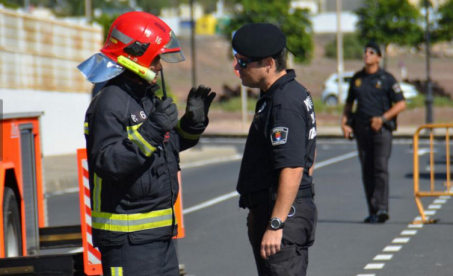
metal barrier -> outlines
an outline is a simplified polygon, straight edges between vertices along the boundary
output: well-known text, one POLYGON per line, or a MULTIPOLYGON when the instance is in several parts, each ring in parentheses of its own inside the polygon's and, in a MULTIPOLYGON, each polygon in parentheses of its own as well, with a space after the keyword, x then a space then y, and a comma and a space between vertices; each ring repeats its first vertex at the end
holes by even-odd
MULTIPOLYGON (((434 223, 438 220, 428 218, 425 214, 424 208, 421 199, 423 197, 428 197, 451 196, 453 195, 450 169, 451 169, 450 151, 451 144, 450 139, 453 134, 450 134, 450 129, 453 129, 453 124, 429 124, 419 127, 413 137, 413 151, 414 153, 413 162, 414 195, 417 206, 421 216, 421 219, 420 223, 434 223), (419 150, 420 136, 422 132, 426 132, 429 137, 429 172, 430 186, 428 191, 424 191, 420 189, 419 150), (442 190, 436 189, 436 182, 435 165, 434 152, 435 154, 434 146, 435 142, 440 144, 445 143, 445 162, 446 166, 445 170, 446 182, 443 183, 442 190), (444 136, 446 140, 442 140, 444 136)), ((445 173, 440 172, 437 177, 445 173)))

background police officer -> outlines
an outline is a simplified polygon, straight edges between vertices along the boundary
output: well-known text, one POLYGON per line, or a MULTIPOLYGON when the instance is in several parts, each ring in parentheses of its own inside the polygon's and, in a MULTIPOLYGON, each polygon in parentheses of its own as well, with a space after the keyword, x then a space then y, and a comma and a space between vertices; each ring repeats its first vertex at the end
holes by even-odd
POLYGON ((185 115, 179 120, 176 106, 170 98, 160 99, 153 94, 160 88, 156 84, 158 72, 162 70, 161 59, 168 62, 179 62, 184 60, 178 41, 167 24, 155 16, 144 12, 130 12, 119 16, 113 23, 102 51, 81 64, 79 68, 87 79, 95 83, 106 82, 105 86, 93 99, 86 113, 85 124, 85 134, 87 146, 91 198, 93 239, 94 245, 100 249, 102 256, 103 275, 174 275, 179 275, 179 268, 172 237, 177 234, 177 226, 173 207, 178 194, 179 152, 195 145, 208 123, 207 112, 216 93, 210 93, 210 89, 203 86, 191 90, 188 96, 185 115))
POLYGON ((383 223, 389 219, 388 210, 388 197, 389 193, 388 178, 388 161, 391 155, 392 137, 392 131, 396 129, 396 116, 405 109, 405 99, 398 83, 392 75, 379 67, 381 56, 380 48, 376 43, 370 42, 365 46, 364 59, 365 67, 354 75, 351 80, 347 98, 343 113, 341 125, 345 138, 350 138, 353 132, 356 138, 362 170, 362 177, 368 206, 369 216, 365 218, 364 223, 383 223), (354 101, 357 101, 357 110, 353 116, 352 113, 354 101))
POLYGON ((312 181, 316 144, 316 125, 312 99, 307 90, 295 80, 296 75, 293 70, 286 70, 286 37, 275 25, 262 23, 246 24, 238 30, 233 37, 232 45, 236 53, 237 64, 234 68, 239 71, 243 86, 261 89, 261 96, 257 103, 254 118, 249 131, 236 190, 240 193, 240 207, 249 209, 247 225, 249 238, 253 251, 259 275, 305 275, 308 263, 308 249, 314 242, 317 219, 317 210, 313 199, 314 193, 312 181))

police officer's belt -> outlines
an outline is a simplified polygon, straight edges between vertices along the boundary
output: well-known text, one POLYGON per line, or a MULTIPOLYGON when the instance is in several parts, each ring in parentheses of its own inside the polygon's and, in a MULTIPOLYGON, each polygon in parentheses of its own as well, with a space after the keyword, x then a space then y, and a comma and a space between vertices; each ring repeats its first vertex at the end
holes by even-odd
MULTIPOLYGON (((250 208, 259 204, 267 202, 269 203, 276 200, 276 193, 271 193, 269 189, 267 189, 253 194, 247 195, 241 195, 240 197, 239 204, 241 208, 250 208)), ((314 183, 309 187, 299 189, 296 198, 309 198, 314 196, 314 183)))

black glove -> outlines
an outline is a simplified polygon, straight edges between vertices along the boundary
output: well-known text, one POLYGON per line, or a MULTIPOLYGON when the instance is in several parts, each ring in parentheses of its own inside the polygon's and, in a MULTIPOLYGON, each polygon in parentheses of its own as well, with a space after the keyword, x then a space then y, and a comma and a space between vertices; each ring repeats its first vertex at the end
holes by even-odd
POLYGON ((167 98, 160 102, 157 106, 155 110, 149 116, 149 120, 155 123, 161 128, 163 132, 167 132, 175 128, 178 123, 178 113, 176 105, 173 102, 173 98, 167 98))
POLYGON ((187 100, 186 117, 189 123, 194 124, 203 124, 207 122, 209 108, 212 102, 216 95, 215 91, 210 94, 211 88, 201 85, 196 88, 192 88, 189 93, 187 100))

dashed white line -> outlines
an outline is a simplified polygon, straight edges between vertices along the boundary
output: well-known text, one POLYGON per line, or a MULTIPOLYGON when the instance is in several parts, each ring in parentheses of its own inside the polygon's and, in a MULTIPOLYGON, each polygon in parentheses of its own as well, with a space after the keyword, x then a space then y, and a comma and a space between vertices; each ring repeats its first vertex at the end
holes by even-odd
POLYGON ((423 214, 428 215, 435 215, 436 214, 436 210, 427 210, 423 212, 425 213, 423 214))
POLYGON ((375 276, 375 274, 359 274, 356 276, 375 276))
POLYGON ((401 250, 402 246, 386 246, 383 250, 383 252, 397 252, 401 250))
POLYGON ((410 224, 409 223, 408 228, 423 228, 423 224, 419 223, 421 224, 410 224))
POLYGON ((410 240, 410 238, 396 238, 391 242, 394 243, 408 243, 410 240))
POLYGON ((377 261, 391 260, 393 256, 393 254, 380 254, 378 255, 372 260, 377 261))
POLYGON ((436 199, 434 202, 434 204, 445 204, 447 201, 447 199, 436 199))
POLYGON ((428 206, 428 209, 436 209, 437 210, 442 208, 442 205, 434 204, 432 204, 428 206))
POLYGON ((386 265, 383 263, 370 263, 372 264, 367 264, 364 269, 366 270, 375 269, 381 269, 386 265))
POLYGON ((414 235, 417 234, 417 230, 405 230, 401 232, 401 235, 406 236, 410 235, 414 235))
POLYGON ((438 198, 443 199, 449 199, 452 197, 450 196, 441 196, 438 198))

